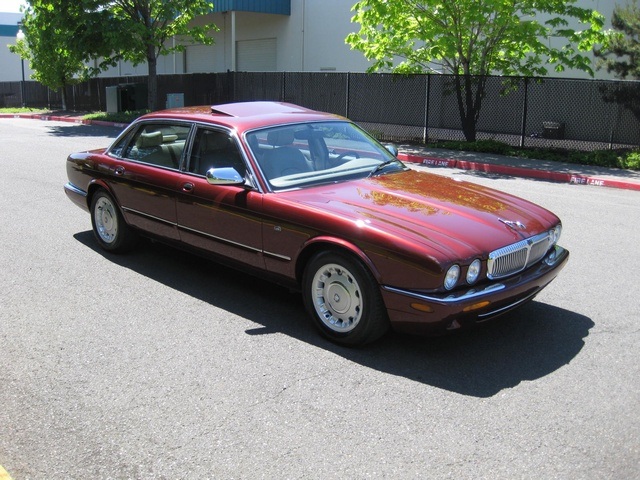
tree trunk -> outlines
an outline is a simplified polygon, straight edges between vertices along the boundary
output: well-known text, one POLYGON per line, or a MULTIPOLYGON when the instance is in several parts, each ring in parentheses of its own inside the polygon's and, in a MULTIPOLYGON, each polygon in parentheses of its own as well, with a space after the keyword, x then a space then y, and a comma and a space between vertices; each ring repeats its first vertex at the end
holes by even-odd
POLYGON ((157 110, 157 99, 158 95, 157 76, 157 58, 155 54, 155 50, 153 46, 149 46, 147 51, 148 73, 148 108, 151 112, 157 110))
POLYGON ((461 124, 461 127, 466 140, 472 142, 476 140, 476 118, 472 87, 472 77, 469 75, 457 75, 455 78, 455 87, 461 124))
POLYGON ((62 109, 63 111, 67 111, 67 98, 66 85, 63 85, 61 88, 61 93, 62 109))
POLYGON ((462 130, 466 140, 470 142, 476 141, 477 135, 477 124, 485 92, 486 77, 482 76, 475 76, 468 75, 459 75, 455 77, 456 92, 461 123, 462 130))
POLYGON ((476 125, 474 119, 472 115, 467 114, 463 120, 462 118, 462 128, 466 141, 471 142, 476 142, 476 125))

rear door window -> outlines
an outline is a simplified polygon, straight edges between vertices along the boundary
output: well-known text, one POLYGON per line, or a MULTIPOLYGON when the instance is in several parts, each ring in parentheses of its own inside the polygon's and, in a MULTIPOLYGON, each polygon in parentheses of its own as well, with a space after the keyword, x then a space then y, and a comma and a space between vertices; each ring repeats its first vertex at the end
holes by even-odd
POLYGON ((110 153, 122 158, 167 168, 178 169, 181 163, 190 129, 189 125, 158 123, 149 123, 140 126, 129 142, 129 136, 114 146, 110 153))

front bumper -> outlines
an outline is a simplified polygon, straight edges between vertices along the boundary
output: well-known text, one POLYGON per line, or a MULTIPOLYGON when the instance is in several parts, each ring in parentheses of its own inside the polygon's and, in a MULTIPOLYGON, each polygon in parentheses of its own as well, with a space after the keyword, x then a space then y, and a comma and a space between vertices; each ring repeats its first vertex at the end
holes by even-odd
POLYGON ((388 312, 393 330, 416 334, 436 334, 478 323, 503 314, 531 300, 555 278, 568 261, 569 252, 560 246, 555 246, 553 250, 541 261, 534 266, 512 277, 494 282, 484 287, 472 288, 466 291, 452 294, 428 294, 386 286, 382 286, 382 293, 388 312))

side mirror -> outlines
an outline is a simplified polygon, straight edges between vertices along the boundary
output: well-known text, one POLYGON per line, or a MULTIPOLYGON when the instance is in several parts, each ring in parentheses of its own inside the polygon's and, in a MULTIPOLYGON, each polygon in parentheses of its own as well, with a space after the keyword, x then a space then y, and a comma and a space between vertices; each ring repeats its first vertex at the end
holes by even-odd
POLYGON ((392 153, 394 157, 397 157, 399 152, 397 147, 393 144, 384 144, 385 148, 391 153, 392 153))
POLYGON ((245 180, 238 172, 235 168, 229 167, 223 167, 221 168, 212 168, 207 171, 205 176, 209 184, 216 185, 244 185, 245 180))

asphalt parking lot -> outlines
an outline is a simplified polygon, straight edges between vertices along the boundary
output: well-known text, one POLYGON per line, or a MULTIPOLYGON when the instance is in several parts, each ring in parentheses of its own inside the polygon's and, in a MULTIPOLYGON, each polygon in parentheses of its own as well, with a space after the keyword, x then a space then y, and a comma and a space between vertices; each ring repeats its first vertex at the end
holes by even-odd
POLYGON ((428 170, 515 193, 551 209, 565 224, 561 244, 572 252, 568 267, 535 301, 485 328, 450 337, 422 339, 391 334, 367 348, 340 348, 320 338, 306 318, 300 297, 276 286, 158 244, 146 243, 134 253, 115 257, 99 250, 92 236, 89 215, 72 204, 63 193, 67 153, 107 145, 119 131, 112 128, 18 119, 0 119, 0 226, 0 463, 13 479, 103 479, 284 478, 619 479, 640 477, 640 363, 639 336, 640 192, 528 180, 447 169, 428 170))

